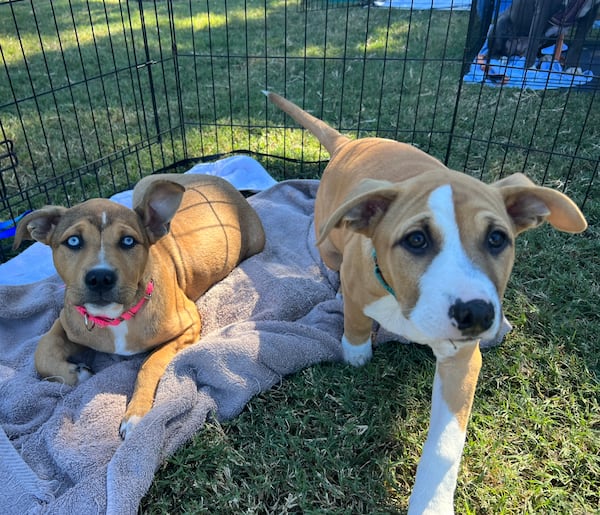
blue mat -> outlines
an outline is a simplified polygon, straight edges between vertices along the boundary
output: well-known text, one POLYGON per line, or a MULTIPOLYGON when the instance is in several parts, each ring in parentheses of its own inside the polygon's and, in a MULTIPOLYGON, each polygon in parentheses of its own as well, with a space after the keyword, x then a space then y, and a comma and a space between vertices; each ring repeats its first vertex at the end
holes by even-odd
MULTIPOLYGON (((594 74, 591 70, 579 71, 575 73, 567 73, 559 62, 551 59, 554 52, 554 45, 541 50, 544 57, 536 61, 532 67, 526 69, 525 62, 525 57, 516 56, 506 57, 499 59, 491 59, 483 64, 487 56, 487 41, 478 56, 471 64, 469 71, 464 77, 464 82, 477 83, 483 83, 494 86, 511 87, 525 89, 553 89, 585 85, 594 79, 594 74)), ((563 45, 562 51, 567 51, 567 45, 563 45)))

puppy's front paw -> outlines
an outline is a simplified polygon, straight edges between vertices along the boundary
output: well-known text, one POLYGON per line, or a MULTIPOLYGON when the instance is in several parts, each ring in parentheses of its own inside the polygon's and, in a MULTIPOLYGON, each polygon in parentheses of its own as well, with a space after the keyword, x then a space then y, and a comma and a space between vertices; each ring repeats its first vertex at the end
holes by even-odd
POLYGON ((86 365, 82 363, 77 364, 73 365, 72 370, 77 378, 77 384, 81 383, 93 376, 92 370, 86 365))
POLYGON ((343 357, 345 362, 357 367, 363 366, 365 364, 372 358, 372 343, 370 337, 365 343, 357 345, 351 344, 343 335, 342 340, 343 357))
POLYGON ((140 421, 142 417, 136 415, 128 416, 126 415, 123 419, 120 426, 119 433, 120 437, 124 440, 131 434, 135 427, 140 421))
MULTIPOLYGON (((149 392, 142 390, 144 389, 135 387, 136 388, 131 399, 126 408, 119 431, 121 438, 127 439, 144 416, 151 410, 153 403, 153 395, 147 395, 149 392)), ((154 393, 152 389, 149 393, 154 393)))
POLYGON ((38 372, 44 379, 49 381, 58 382, 72 386, 79 384, 90 378, 93 374, 92 370, 86 365, 82 363, 77 363, 79 364, 64 362, 66 363, 61 363, 57 370, 53 371, 53 374, 43 370, 38 370, 38 372))

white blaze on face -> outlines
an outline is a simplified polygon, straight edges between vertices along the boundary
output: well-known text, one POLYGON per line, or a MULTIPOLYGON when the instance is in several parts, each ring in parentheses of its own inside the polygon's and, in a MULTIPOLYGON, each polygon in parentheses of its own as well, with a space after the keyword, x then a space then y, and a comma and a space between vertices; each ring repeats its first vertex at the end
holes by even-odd
POLYGON ((439 252, 419 280, 419 296, 414 308, 406 318, 396 299, 391 295, 387 295, 366 306, 364 310, 365 315, 377 320, 385 329, 420 343, 437 345, 445 341, 466 339, 450 314, 450 309, 459 298, 463 303, 478 299, 491 304, 494 308, 494 320, 490 328, 470 340, 492 338, 497 334, 501 318, 501 305, 499 296, 493 283, 480 269, 475 266, 464 250, 455 214, 452 189, 450 185, 443 185, 432 191, 428 200, 428 206, 432 214, 432 222, 442 237, 439 252))
POLYGON ((440 252, 434 259, 420 280, 420 297, 409 319, 423 334, 431 336, 434 341, 442 339, 463 339, 461 332, 456 326, 456 322, 449 315, 450 307, 459 299, 464 302, 479 299, 492 304, 494 308, 494 321, 489 329, 477 337, 485 338, 494 336, 499 329, 501 306, 497 291, 493 283, 468 257, 462 245, 461 238, 455 215, 452 189, 450 185, 445 185, 438 188, 431 193, 428 204, 433 216, 433 220, 442 237, 440 252))
MULTIPOLYGON (((104 237, 104 230, 108 224, 108 216, 105 210, 101 215, 101 230, 99 235, 100 241, 100 245, 98 250, 97 259, 93 266, 94 269, 101 269, 114 270, 114 267, 107 261, 104 237)), ((97 305, 90 303, 83 304, 90 314, 96 316, 103 316, 113 318, 115 318, 121 314, 123 310, 123 305, 119 303, 114 302, 108 305, 97 305)))
POLYGON ((98 266, 104 268, 110 268, 106 260, 106 254, 104 240, 104 230, 107 225, 107 213, 103 210, 101 217, 102 222, 100 236, 100 248, 98 258, 98 266))

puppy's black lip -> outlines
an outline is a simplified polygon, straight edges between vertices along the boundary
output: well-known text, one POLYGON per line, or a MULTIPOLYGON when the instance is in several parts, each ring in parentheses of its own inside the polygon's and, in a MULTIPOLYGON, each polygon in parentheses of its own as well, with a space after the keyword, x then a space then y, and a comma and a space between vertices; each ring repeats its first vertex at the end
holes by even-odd
POLYGON ((85 298, 83 304, 89 304, 101 307, 107 306, 115 303, 120 304, 120 303, 117 299, 110 297, 111 298, 106 298, 102 296, 95 295, 93 296, 89 296, 85 298))
POLYGON ((482 332, 477 334, 478 335, 468 336, 450 337, 446 340, 453 342, 457 342, 461 343, 464 342, 468 342, 480 340, 487 331, 482 332))
POLYGON ((103 307, 114 303, 111 301, 99 300, 101 301, 89 302, 88 303, 103 307))

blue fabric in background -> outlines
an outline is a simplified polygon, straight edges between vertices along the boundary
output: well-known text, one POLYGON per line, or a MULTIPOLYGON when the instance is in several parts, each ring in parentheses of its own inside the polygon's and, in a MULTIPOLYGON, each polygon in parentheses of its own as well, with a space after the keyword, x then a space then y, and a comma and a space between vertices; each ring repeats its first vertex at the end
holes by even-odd
POLYGON ((4 221, 0 221, 0 239, 4 239, 12 237, 15 235, 16 227, 18 221, 31 211, 27 211, 20 215, 13 220, 4 221))
MULTIPOLYGON (((490 59, 487 73, 483 70, 477 58, 471 63, 469 71, 463 78, 464 82, 477 83, 482 83, 493 86, 510 87, 525 89, 552 89, 585 85, 593 79, 595 74, 590 70, 584 70, 580 73, 566 73, 561 64, 555 61, 538 61, 529 69, 525 69, 525 58, 520 56, 511 56, 498 59, 490 59)), ((498 8, 498 15, 512 5, 512 0, 495 0, 493 8, 494 16, 498 8)), ((483 18, 489 0, 478 0, 477 9, 479 16, 483 18)), ((554 54, 554 45, 541 50, 543 54, 550 55, 554 54)), ((478 54, 488 56, 487 39, 478 54)), ((563 52, 567 50, 567 45, 563 45, 563 52)), ((594 26, 598 27, 598 21, 594 26)))

